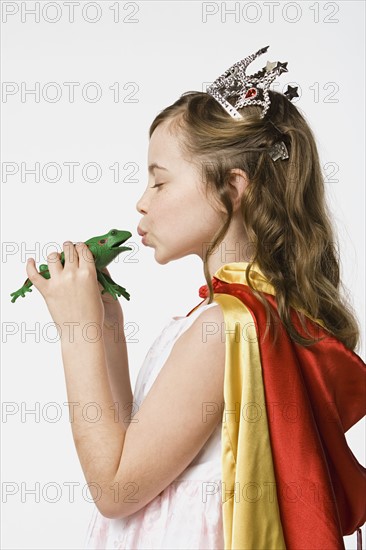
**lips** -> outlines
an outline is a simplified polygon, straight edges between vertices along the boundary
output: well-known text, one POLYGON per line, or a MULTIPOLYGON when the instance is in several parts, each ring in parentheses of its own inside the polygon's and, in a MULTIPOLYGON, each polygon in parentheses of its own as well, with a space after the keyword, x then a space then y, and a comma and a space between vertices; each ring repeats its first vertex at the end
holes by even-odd
POLYGON ((143 236, 147 233, 146 232, 141 230, 140 227, 137 227, 137 231, 140 236, 143 236))

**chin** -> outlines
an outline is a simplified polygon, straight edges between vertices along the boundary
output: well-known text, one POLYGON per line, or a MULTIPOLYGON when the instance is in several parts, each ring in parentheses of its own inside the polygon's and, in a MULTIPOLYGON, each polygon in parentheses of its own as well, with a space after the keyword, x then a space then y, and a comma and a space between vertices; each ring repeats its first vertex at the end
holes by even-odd
POLYGON ((160 264, 160 265, 164 265, 170 262, 171 260, 172 259, 167 256, 165 256, 161 254, 159 254, 155 248, 155 258, 156 262, 160 264))
POLYGON ((173 258, 168 256, 164 256, 158 257, 160 256, 155 255, 155 259, 157 263, 161 265, 165 265, 177 259, 179 258, 173 258))
POLYGON ((156 248, 155 251, 155 261, 161 265, 165 265, 172 261, 177 260, 181 258, 187 254, 178 253, 171 255, 167 253, 164 254, 164 252, 159 252, 156 248))

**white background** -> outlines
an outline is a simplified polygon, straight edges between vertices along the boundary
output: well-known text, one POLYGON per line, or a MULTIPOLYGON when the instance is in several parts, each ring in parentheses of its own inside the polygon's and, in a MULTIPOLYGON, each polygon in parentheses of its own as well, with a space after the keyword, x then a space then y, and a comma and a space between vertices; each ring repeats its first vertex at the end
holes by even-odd
MULTIPOLYGON (((154 261, 154 250, 143 246, 135 230, 141 218, 135 206, 147 183, 148 128, 155 115, 187 90, 202 90, 233 63, 269 44, 269 50, 249 67, 250 75, 270 61, 288 62, 288 73, 281 74, 275 89, 284 92, 288 84, 300 86, 301 98, 293 100, 313 127, 327 180, 326 185, 329 203, 340 242, 342 277, 364 333, 365 324, 364 159, 364 2, 356 2, 153 2, 103 2, 95 3, 75 2, 74 23, 64 2, 2 2, 2 168, 2 400, 11 414, 2 417, 2 471, 3 503, 2 547, 8 549, 81 549, 94 503, 87 501, 86 485, 73 442, 68 414, 66 389, 59 343, 45 301, 36 289, 13 304, 9 294, 21 287, 26 277, 25 259, 32 255, 39 266, 53 249, 61 251, 64 240, 83 241, 114 228, 131 230, 134 252, 109 266, 112 277, 132 294, 130 302, 120 298, 126 321, 132 327, 126 331, 132 386, 150 345, 171 316, 184 315, 200 302, 197 289, 205 283, 201 260, 194 255, 163 266, 154 261), (97 163, 102 171, 99 181, 87 182, 81 170, 88 163, 97 163), (56 183, 46 180, 55 177, 56 170, 41 171, 50 162, 59 164, 61 177, 56 183), (21 173, 21 165, 30 170, 40 163, 40 181, 32 174, 21 173), (86 85, 96 81, 103 95, 97 102, 86 101, 95 97, 95 89, 86 85), (66 82, 77 82, 74 102, 70 101, 66 82), (114 183, 110 166, 120 163, 120 180, 114 183), (79 162, 71 182, 65 162, 79 162), (40 91, 38 101, 32 93, 21 96, 21 89, 34 90, 38 83, 40 91), (115 102, 111 86, 119 82, 119 101, 115 102), (56 88, 46 88, 49 82, 56 83, 61 96, 54 102, 56 88), (73 503, 66 484, 76 483, 73 503), (27 10, 35 10, 39 8, 39 23, 27 10), (16 173, 3 177, 11 162, 16 173), (50 487, 47 492, 47 483, 58 486, 59 493, 50 487), (14 492, 6 497, 5 488, 14 492)), ((364 422, 360 422, 345 435, 358 460, 364 464, 364 422)), ((356 548, 356 534, 345 538, 346 548, 356 548)), ((364 340, 358 355, 365 357, 364 340)), ((91 169, 86 176, 93 178, 96 172, 91 169)))

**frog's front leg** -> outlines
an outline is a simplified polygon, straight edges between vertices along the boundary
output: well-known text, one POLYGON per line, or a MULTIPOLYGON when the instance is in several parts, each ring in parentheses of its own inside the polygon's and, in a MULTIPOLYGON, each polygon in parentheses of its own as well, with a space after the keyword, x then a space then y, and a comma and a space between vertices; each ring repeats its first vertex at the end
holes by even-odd
POLYGON ((44 264, 39 265, 40 273, 45 279, 50 279, 50 275, 48 265, 44 264))
POLYGON ((126 290, 126 289, 115 283, 108 274, 102 272, 97 269, 97 277, 99 281, 103 287, 102 294, 106 292, 110 293, 113 298, 117 300, 117 296, 121 296, 121 295, 125 297, 125 299, 130 300, 130 294, 126 290))

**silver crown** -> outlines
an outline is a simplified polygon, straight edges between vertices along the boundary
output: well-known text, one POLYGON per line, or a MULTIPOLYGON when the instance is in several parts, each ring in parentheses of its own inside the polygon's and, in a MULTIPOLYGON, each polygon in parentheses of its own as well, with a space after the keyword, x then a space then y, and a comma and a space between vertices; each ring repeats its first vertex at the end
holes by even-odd
MULTIPOLYGON (((264 117, 270 105, 270 100, 268 92, 269 87, 273 80, 283 72, 288 72, 287 63, 275 62, 268 61, 266 65, 259 71, 252 75, 246 75, 246 69, 251 62, 268 50, 269 45, 242 60, 237 62, 230 67, 209 86, 206 91, 216 99, 233 118, 243 118, 237 110, 247 105, 261 105, 263 108, 260 118, 264 117), (227 99, 233 97, 237 98, 234 106, 229 103, 227 99)), ((284 94, 290 98, 297 96, 297 88, 288 87, 284 94)))
MULTIPOLYGON (((236 110, 248 105, 261 105, 263 108, 260 118, 263 119, 270 106, 270 99, 268 90, 273 80, 283 72, 288 72, 287 63, 275 62, 268 61, 266 65, 259 71, 252 75, 246 75, 246 69, 253 60, 267 51, 269 46, 259 49, 256 53, 255 53, 232 65, 207 88, 206 92, 219 102, 232 118, 243 119, 242 115, 236 110), (237 98, 235 105, 230 104, 227 99, 232 97, 237 98)), ((289 158, 287 148, 282 140, 269 149, 269 153, 273 160, 289 158)), ((295 97, 299 97, 297 93, 297 87, 288 86, 284 95, 291 101, 295 97)))

